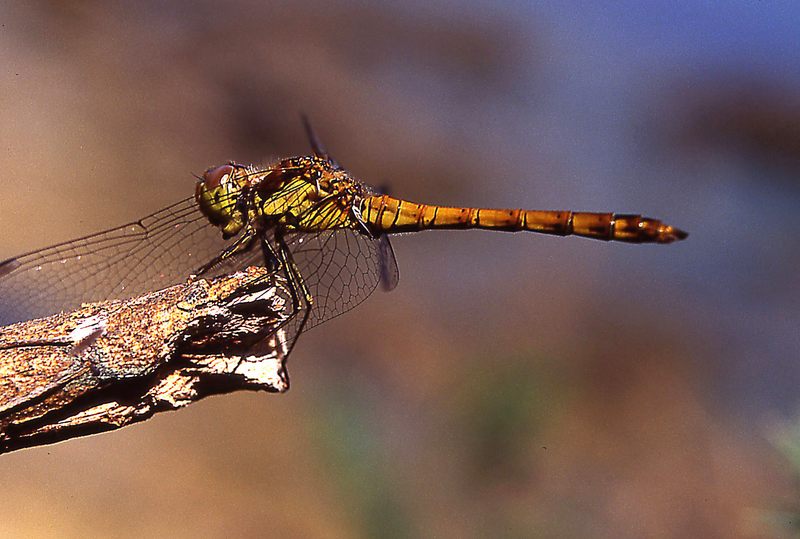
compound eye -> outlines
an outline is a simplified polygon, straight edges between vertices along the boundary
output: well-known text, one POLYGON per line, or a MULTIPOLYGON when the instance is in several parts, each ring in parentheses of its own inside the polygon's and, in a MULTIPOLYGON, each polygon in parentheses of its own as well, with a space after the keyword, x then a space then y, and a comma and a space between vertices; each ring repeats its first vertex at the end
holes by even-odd
POLYGON ((220 186, 221 182, 232 174, 234 170, 233 166, 229 165, 221 165, 221 166, 209 168, 203 175, 203 181, 207 189, 214 189, 220 186))

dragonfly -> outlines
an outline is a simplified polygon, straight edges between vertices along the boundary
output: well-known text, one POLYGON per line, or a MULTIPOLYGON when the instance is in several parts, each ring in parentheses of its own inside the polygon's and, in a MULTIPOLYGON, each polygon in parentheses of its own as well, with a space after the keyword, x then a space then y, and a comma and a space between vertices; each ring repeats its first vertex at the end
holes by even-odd
POLYGON ((313 154, 282 159, 265 166, 246 166, 232 162, 209 168, 197 181, 194 195, 129 224, 0 261, 0 325, 74 309, 85 302, 128 298, 183 282, 192 277, 209 278, 238 271, 249 266, 261 266, 282 275, 290 288, 293 326, 289 340, 291 349, 299 333, 348 311, 366 299, 378 287, 389 290, 397 286, 399 274, 389 235, 433 229, 485 229, 512 232, 523 231, 635 243, 665 244, 686 238, 688 233, 655 219, 629 214, 453 207, 417 203, 384 194, 355 178, 328 154, 306 120, 305 126, 313 154))

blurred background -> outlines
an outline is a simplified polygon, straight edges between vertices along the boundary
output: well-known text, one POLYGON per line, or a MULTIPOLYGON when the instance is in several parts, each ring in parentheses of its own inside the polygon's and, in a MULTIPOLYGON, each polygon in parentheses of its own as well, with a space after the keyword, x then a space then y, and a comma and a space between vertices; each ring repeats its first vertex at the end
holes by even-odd
POLYGON ((298 114, 306 111, 332 155, 356 176, 412 200, 446 204, 631 212, 661 218, 692 233, 687 241, 669 246, 641 246, 484 231, 431 232, 394 239, 402 282, 391 294, 377 292, 357 309, 303 335, 289 362, 293 389, 287 394, 240 393, 216 397, 124 430, 0 456, 0 536, 215 537, 791 537, 800 532, 800 291, 797 284, 800 261, 800 5, 790 0, 763 2, 402 2, 105 2, 86 0, 0 4, 0 235, 0 259, 135 219, 192 193, 195 174, 223 161, 257 162, 309 152, 298 114))

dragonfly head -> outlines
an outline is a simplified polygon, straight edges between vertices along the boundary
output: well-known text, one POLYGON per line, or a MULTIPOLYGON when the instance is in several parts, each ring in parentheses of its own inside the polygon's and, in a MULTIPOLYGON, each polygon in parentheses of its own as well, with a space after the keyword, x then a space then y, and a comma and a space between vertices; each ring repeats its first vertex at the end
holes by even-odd
POLYGON ((195 197, 201 211, 209 220, 213 224, 221 229, 225 238, 232 237, 244 227, 246 218, 243 214, 237 202, 243 189, 245 178, 237 177, 237 168, 243 168, 229 164, 209 168, 204 174, 202 180, 197 183, 195 197))

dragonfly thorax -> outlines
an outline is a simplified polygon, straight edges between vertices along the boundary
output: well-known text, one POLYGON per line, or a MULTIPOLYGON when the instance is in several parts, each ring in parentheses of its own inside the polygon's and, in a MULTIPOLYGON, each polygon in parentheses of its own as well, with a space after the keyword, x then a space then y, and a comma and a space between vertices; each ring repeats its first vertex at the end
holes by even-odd
POLYGON ((302 156, 282 160, 264 171, 253 174, 249 183, 253 197, 254 218, 259 219, 264 223, 274 223, 288 230, 311 232, 343 228, 354 228, 354 216, 353 207, 359 204, 362 197, 363 186, 329 160, 314 156, 302 156))
POLYGON ((359 227, 358 209, 367 193, 364 186, 345 171, 327 160, 312 156, 301 156, 282 160, 266 168, 252 168, 232 163, 208 169, 196 187, 196 199, 200 209, 210 222, 222 230, 224 237, 230 238, 252 223, 260 223, 261 227, 278 226, 288 230, 311 232, 334 229, 359 227))

